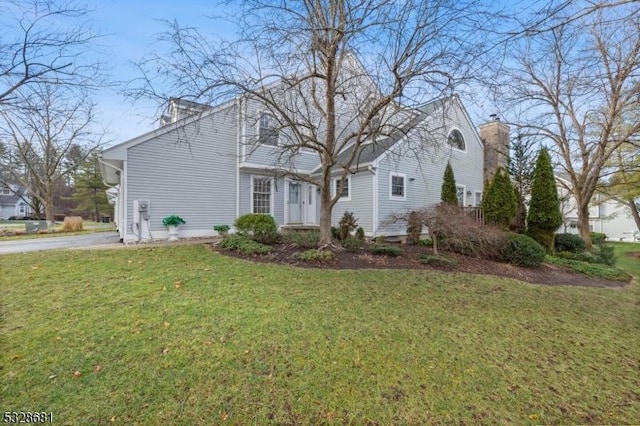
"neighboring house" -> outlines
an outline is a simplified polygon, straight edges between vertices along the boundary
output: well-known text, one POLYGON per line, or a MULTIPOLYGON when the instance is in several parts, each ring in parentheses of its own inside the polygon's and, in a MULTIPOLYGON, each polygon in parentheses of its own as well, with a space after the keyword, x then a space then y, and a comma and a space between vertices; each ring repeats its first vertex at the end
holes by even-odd
MULTIPOLYGON (((613 199, 608 199, 602 194, 596 193, 593 198, 589 211, 589 225, 591 232, 597 232, 606 234, 608 239, 612 241, 640 241, 640 232, 631 214, 631 210, 629 206, 613 199)), ((556 179, 558 183, 558 192, 561 203, 561 211, 563 216, 564 222, 558 232, 572 233, 578 234, 577 204, 574 197, 569 193, 570 182, 567 177, 556 175, 556 179)))
POLYGON ((25 192, 20 187, 10 184, 0 186, 0 219, 19 218, 27 217, 31 215, 31 209, 29 205, 21 195, 25 192))
MULTIPOLYGON (((110 198, 115 206, 115 220, 124 243, 166 238, 167 232, 162 223, 162 217, 178 213, 187 223, 179 228, 182 237, 214 236, 214 225, 232 225, 237 217, 246 213, 264 213, 272 215, 279 227, 296 226, 317 226, 320 216, 319 189, 312 184, 285 176, 279 147, 283 136, 276 129, 271 116, 262 110, 259 103, 243 97, 211 108, 196 108, 197 114, 167 124, 160 128, 104 150, 101 154, 101 168, 104 181, 112 186, 110 198)), ((439 203, 444 167, 451 161, 459 191, 460 205, 479 206, 483 191, 484 146, 465 109, 457 96, 432 102, 410 112, 412 118, 406 127, 387 137, 361 147, 340 198, 333 210, 332 223, 336 226, 345 211, 353 212, 368 236, 405 234, 405 225, 386 225, 388 216, 439 203)), ((318 176, 320 160, 315 152, 302 149, 292 158, 287 158, 287 166, 299 175, 318 176)), ((484 126, 484 130, 507 126, 496 120, 484 126)), ((332 187, 335 194, 340 176, 337 169, 332 187)), ((352 148, 347 147, 340 158, 347 156, 352 148)), ((179 106, 179 101, 173 100, 170 109, 179 106)), ((176 113, 170 111, 166 117, 175 117, 176 113)), ((190 102, 187 107, 193 110, 195 106, 190 102)))

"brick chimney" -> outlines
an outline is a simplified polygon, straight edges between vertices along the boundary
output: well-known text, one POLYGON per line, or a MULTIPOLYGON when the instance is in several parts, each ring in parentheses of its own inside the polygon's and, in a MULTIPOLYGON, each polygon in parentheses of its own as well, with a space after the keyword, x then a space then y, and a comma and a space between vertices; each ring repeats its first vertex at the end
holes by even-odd
POLYGON ((492 179, 498 167, 502 167, 506 170, 508 165, 510 141, 510 130, 509 126, 501 122, 496 114, 492 114, 490 122, 480 125, 479 132, 481 138, 484 144, 484 181, 486 182, 492 179))

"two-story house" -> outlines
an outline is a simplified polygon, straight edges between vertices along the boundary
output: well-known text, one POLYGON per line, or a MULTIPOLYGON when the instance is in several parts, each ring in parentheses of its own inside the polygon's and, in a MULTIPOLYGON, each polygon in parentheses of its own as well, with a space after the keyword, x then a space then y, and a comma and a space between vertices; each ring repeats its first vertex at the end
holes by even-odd
MULTIPOLYGON (((214 225, 232 225, 237 217, 246 213, 263 213, 272 215, 280 227, 318 225, 320 217, 320 195, 318 187, 310 182, 320 173, 320 158, 316 151, 301 148, 294 154, 282 155, 288 131, 278 129, 277 118, 258 101, 248 97, 240 97, 213 107, 195 108, 192 103, 165 116, 165 126, 104 150, 101 154, 101 167, 104 181, 118 191, 112 190, 116 222, 123 243, 166 238, 167 232, 162 223, 162 217, 179 214, 187 223, 179 228, 182 237, 215 236, 214 225), (196 110, 194 115, 183 114, 188 110, 196 110)), ((460 205, 479 206, 483 189, 484 145, 466 110, 457 95, 431 102, 414 109, 403 109, 409 118, 401 129, 359 147, 338 201, 333 209, 332 222, 335 226, 345 211, 353 212, 368 236, 405 234, 405 225, 388 226, 387 216, 439 203, 444 170, 448 161, 452 164, 459 190, 460 205)), ((336 167, 332 188, 334 195, 339 188, 341 167, 336 167)), ((495 120, 482 127, 486 131, 505 126, 495 120)), ((350 157, 354 146, 345 146, 338 159, 350 157)), ((169 109, 180 107, 180 101, 173 99, 169 109)))
POLYGON ((23 196, 24 192, 20 187, 10 184, 0 185, 0 219, 18 218, 20 219, 31 216, 31 208, 23 196))

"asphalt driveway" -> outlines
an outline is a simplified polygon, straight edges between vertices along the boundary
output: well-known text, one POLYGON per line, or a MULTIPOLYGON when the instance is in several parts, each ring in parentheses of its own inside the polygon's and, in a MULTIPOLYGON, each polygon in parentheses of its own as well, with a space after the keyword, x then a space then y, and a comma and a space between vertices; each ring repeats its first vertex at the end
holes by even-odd
POLYGON ((6 241, 0 241, 0 254, 16 253, 60 249, 66 249, 85 248, 111 245, 115 247, 119 244, 119 234, 116 232, 100 232, 91 234, 59 237, 52 237, 33 239, 6 241))

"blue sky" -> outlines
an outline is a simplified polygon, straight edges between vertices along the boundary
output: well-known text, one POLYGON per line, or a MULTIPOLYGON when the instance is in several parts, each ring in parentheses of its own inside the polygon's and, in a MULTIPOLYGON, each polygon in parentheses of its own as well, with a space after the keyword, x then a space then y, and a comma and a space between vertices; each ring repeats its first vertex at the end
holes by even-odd
MULTIPOLYGON (((137 62, 149 51, 155 48, 157 34, 165 30, 161 20, 177 20, 180 24, 205 28, 212 32, 220 33, 221 28, 213 28, 214 22, 207 17, 219 12, 214 9, 213 2, 190 0, 84 0, 88 7, 93 10, 91 17, 94 27, 103 35, 99 42, 110 69, 110 75, 114 80, 129 81, 138 76, 132 62, 137 62)), ((99 92, 95 98, 99 108, 103 124, 108 131, 109 144, 119 143, 153 129, 156 125, 157 112, 156 105, 150 102, 139 101, 134 104, 115 90, 107 89, 99 92)))

